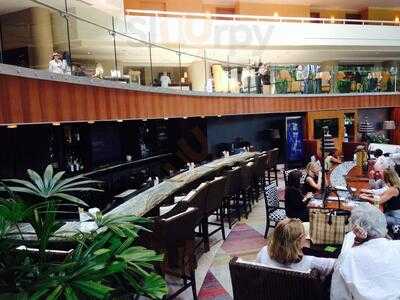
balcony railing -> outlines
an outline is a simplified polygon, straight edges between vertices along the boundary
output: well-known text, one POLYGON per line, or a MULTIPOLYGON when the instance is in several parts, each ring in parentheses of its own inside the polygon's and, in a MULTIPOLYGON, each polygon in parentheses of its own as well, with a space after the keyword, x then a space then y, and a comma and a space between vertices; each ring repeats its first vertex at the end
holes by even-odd
POLYGON ((146 10, 126 9, 125 11, 127 15, 135 15, 148 16, 165 17, 186 18, 209 19, 219 19, 235 21, 252 21, 275 22, 304 23, 340 24, 370 25, 393 26, 400 26, 400 21, 365 20, 357 19, 347 19, 325 18, 297 17, 266 16, 247 15, 235 14, 224 14, 202 13, 174 12, 166 11, 146 10))
MULTIPOLYGON (((15 21, 18 14, 2 16, 0 29, 1 37, 0 62, 38 69, 48 69, 54 72, 75 76, 82 76, 114 81, 122 84, 149 86, 156 88, 162 86, 172 89, 213 93, 250 94, 316 94, 396 92, 400 91, 399 75, 397 68, 355 67, 340 67, 330 71, 322 71, 318 65, 276 65, 244 64, 230 61, 228 56, 226 60, 212 56, 212 49, 203 50, 201 54, 183 46, 170 47, 153 43, 150 34, 147 40, 142 40, 127 32, 124 18, 113 17, 85 5, 80 1, 71 0, 63 1, 26 0, 21 2, 22 7, 38 7, 48 13, 48 24, 44 13, 40 26, 21 20, 15 21), (63 56, 59 61, 48 58, 55 50, 60 50, 63 56), (42 35, 40 39, 31 39, 25 32, 42 35)), ((280 22, 327 22, 327 19, 267 17, 232 15, 199 14, 178 14, 182 17, 205 18, 230 18, 234 20, 244 20, 251 19, 280 22)), ((127 10, 128 13, 135 13, 177 16, 177 13, 127 10)), ((378 21, 355 20, 333 20, 329 19, 329 23, 342 21, 346 23, 361 21, 371 26, 378 21)), ((396 22, 379 21, 379 24, 398 26, 396 22)))

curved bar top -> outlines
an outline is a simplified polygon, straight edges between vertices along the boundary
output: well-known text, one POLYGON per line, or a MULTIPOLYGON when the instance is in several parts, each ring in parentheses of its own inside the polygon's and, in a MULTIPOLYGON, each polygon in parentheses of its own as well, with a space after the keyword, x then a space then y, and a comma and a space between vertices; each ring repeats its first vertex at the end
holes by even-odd
MULTIPOLYGON (((330 175, 330 180, 331 186, 340 186, 345 187, 347 186, 347 182, 346 177, 356 165, 354 162, 350 161, 346 161, 336 166, 332 171, 330 175)), ((349 192, 343 191, 338 191, 338 195, 341 197, 346 197, 348 193, 349 192)))
MULTIPOLYGON (((231 166, 236 163, 244 161, 255 156, 258 152, 246 152, 234 155, 225 158, 221 158, 195 168, 195 169, 183 172, 152 187, 139 194, 138 194, 104 215, 109 216, 128 215, 133 214, 137 216, 142 216, 162 203, 166 199, 187 184, 219 170, 227 166, 231 166)), ((56 231, 52 240, 61 240, 69 238, 80 231, 80 223, 78 220, 73 222, 68 222, 56 231)), ((29 223, 19 224, 22 229, 24 240, 31 241, 36 240, 36 235, 32 226, 29 223)), ((16 230, 15 232, 16 236, 19 234, 16 230)))
MULTIPOLYGON (((258 152, 244 152, 244 153, 233 155, 226 158, 221 158, 195 168, 195 169, 183 172, 152 187, 126 201, 106 214, 105 216, 131 215, 142 216, 162 203, 166 199, 187 184, 219 170, 227 166, 231 166, 236 163, 244 161, 255 156, 258 152)), ((55 233, 58 236, 63 236, 67 237, 79 232, 80 222, 68 222, 55 233)))
POLYGON ((209 174, 217 171, 227 166, 231 166, 238 162, 241 162, 253 157, 256 152, 244 152, 244 153, 233 155, 228 157, 215 160, 207 164, 199 166, 192 170, 186 171, 164 181, 157 185, 152 187, 128 200, 106 214, 106 215, 116 215, 133 214, 137 216, 142 216, 157 206, 170 196, 180 189, 196 180, 209 174))

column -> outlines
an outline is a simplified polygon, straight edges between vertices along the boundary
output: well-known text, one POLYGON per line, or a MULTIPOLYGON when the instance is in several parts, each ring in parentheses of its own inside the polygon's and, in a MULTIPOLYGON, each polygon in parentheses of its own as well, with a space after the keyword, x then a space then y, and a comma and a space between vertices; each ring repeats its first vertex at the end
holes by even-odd
POLYGON ((52 30, 51 15, 49 10, 41 8, 35 7, 30 9, 30 22, 31 40, 30 63, 31 67, 42 69, 47 69, 51 54, 53 51, 53 41, 52 30))

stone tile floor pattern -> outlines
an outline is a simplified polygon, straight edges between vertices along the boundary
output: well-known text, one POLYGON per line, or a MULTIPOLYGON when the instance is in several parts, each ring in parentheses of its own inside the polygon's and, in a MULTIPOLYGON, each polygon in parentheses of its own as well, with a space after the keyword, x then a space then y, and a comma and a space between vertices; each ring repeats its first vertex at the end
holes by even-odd
MULTIPOLYGON (((264 238, 265 226, 265 204, 262 196, 260 199, 253 207, 248 219, 242 218, 241 222, 236 223, 230 231, 227 225, 225 226, 227 237, 223 242, 220 231, 210 238, 211 247, 208 253, 200 252, 198 256, 198 266, 196 270, 196 281, 198 296, 199 300, 233 300, 231 283, 229 271, 229 262, 232 257, 237 256, 247 260, 255 260, 258 252, 264 246, 266 242, 264 238)), ((190 288, 176 298, 182 300, 194 299, 190 288)), ((279 179, 279 198, 282 199, 284 186, 283 179, 279 179)), ((170 281, 170 287, 180 287, 170 281)))

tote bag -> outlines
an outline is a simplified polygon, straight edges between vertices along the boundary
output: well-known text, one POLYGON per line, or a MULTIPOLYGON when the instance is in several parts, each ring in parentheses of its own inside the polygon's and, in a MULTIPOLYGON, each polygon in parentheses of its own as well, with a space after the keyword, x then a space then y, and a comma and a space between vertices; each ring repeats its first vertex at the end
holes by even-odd
POLYGON ((349 212, 341 211, 332 211, 328 209, 310 209, 309 220, 310 218, 310 236, 312 243, 316 245, 325 244, 342 244, 344 239, 345 234, 350 230, 348 223, 349 212))

